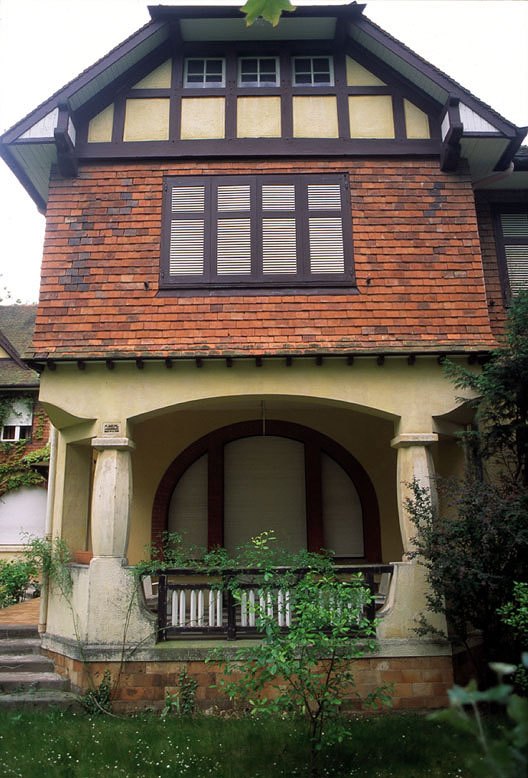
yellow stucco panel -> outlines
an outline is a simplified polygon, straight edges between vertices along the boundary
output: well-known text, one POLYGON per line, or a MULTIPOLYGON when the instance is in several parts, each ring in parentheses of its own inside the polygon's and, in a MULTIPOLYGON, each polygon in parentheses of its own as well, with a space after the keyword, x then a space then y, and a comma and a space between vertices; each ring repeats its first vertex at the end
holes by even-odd
POLYGON ((186 140, 207 139, 217 139, 225 137, 225 97, 193 97, 191 98, 183 98, 181 102, 181 138, 186 140))
POLYGON ((257 97, 238 97, 237 102, 237 136, 241 138, 281 137, 281 98, 277 96, 257 97))
POLYGON ((352 138, 395 138, 392 99, 391 95, 355 95, 349 97, 350 134, 352 138))
POLYGON ((138 89, 170 88, 171 84, 172 60, 168 59, 161 65, 146 76, 134 85, 133 88, 138 89))
POLYGON ((327 95, 322 96, 293 96, 293 137, 314 138, 335 138, 339 137, 336 96, 327 95))
POLYGON ((88 143, 103 142, 110 142, 112 139, 112 135, 114 112, 114 104, 111 104, 90 120, 88 130, 88 143))
POLYGON ((352 86, 385 86, 386 84, 376 76, 350 57, 346 56, 346 65, 347 85, 352 86))
POLYGON ((155 98, 151 99, 130 99, 126 101, 125 121, 123 141, 144 141, 167 140, 169 136, 169 122, 170 100, 166 98, 155 98))
POLYGON ((429 121, 427 114, 412 103, 406 99, 404 99, 404 108, 407 138, 414 139, 430 138, 429 121))

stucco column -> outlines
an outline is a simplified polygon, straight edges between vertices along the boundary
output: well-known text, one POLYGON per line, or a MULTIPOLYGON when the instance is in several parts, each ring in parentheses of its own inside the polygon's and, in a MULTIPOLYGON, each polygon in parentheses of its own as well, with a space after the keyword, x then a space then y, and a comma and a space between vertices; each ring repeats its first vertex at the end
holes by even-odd
POLYGON ((91 445, 99 452, 96 465, 93 489, 91 522, 92 530, 92 549, 95 557, 112 557, 125 558, 128 546, 131 502, 132 498, 132 473, 131 452, 136 446, 129 438, 94 438, 91 445))
POLYGON ((405 433, 396 436, 391 442, 391 446, 397 449, 397 493, 399 518, 404 554, 411 550, 412 544, 411 540, 416 531, 406 508, 406 500, 413 495, 409 485, 414 479, 422 486, 430 490, 433 503, 436 503, 436 488, 434 478, 434 468, 430 446, 438 440, 438 435, 434 433, 405 433))

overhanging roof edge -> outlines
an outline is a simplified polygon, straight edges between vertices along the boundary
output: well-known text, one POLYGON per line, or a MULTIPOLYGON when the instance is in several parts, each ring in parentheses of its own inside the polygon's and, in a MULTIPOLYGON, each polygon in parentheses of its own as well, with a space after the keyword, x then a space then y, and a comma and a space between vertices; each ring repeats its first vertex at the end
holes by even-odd
POLYGON ((363 15, 353 22, 362 31, 415 68, 449 94, 460 97, 467 105, 489 121, 508 137, 513 138, 518 134, 519 128, 514 124, 506 119, 493 109, 452 78, 381 28, 367 17, 363 15))
POLYGON ((79 90, 126 54, 131 51, 165 26, 165 21, 150 21, 115 47, 53 94, 0 136, 0 143, 8 144, 15 140, 56 107, 59 102, 68 100, 79 90))

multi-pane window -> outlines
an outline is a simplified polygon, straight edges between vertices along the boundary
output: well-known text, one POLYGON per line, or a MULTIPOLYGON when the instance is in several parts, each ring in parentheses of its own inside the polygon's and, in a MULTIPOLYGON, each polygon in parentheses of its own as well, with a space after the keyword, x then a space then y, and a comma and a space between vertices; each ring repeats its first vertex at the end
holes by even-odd
POLYGON ((333 65, 333 61, 331 57, 293 57, 293 86, 318 86, 333 85, 334 81, 333 65))
POLYGON ((498 252, 503 264, 508 281, 511 294, 515 295, 523 288, 528 287, 528 208, 524 205, 501 208, 496 214, 496 232, 498 252))
POLYGON ((278 86, 279 82, 279 70, 278 59, 274 57, 239 58, 239 86, 265 86, 269 87, 278 86))
POLYGON ((221 176, 167 179, 165 189, 164 246, 161 286, 272 286, 353 284, 351 224, 347 179, 345 175, 328 175, 264 176, 221 176))
POLYGON ((14 399, 10 404, 10 408, 4 417, 2 426, 0 429, 0 441, 13 442, 31 437, 32 423, 33 413, 31 400, 22 399, 14 399))
POLYGON ((225 85, 225 60, 221 58, 187 58, 185 62, 184 82, 186 87, 221 87, 225 85))

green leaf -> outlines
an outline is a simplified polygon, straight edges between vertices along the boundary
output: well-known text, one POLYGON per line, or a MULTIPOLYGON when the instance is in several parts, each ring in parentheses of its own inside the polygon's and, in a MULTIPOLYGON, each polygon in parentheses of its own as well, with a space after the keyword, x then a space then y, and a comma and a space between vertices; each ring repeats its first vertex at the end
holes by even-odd
POLYGON ((246 15, 246 23, 248 27, 255 22, 261 16, 274 26, 278 25, 282 11, 290 12, 295 11, 295 7, 291 4, 290 0, 248 0, 240 10, 246 15))

